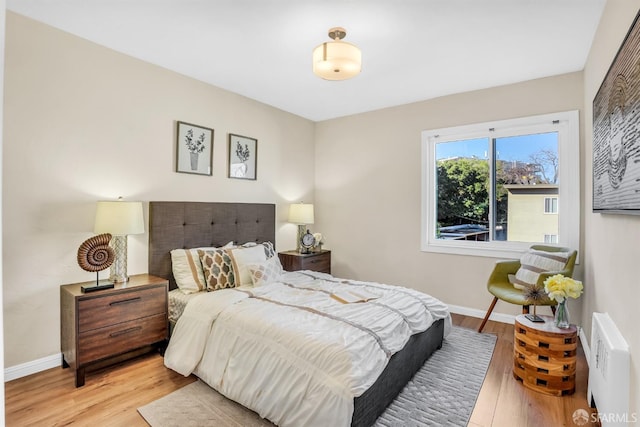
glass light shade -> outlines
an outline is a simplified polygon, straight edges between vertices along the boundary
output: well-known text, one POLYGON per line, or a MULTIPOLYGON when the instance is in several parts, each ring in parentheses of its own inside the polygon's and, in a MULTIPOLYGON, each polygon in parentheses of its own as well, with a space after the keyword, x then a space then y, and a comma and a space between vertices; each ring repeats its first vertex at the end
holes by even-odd
POLYGON ((98 234, 103 233, 109 233, 115 236, 119 235, 140 234, 144 233, 144 223, 142 202, 108 201, 98 201, 97 206, 96 215, 95 219, 94 232, 98 234))
POLYGON ((327 80, 343 80, 351 78, 360 73, 361 69, 361 52, 359 48, 349 43, 341 41, 334 41, 324 43, 316 47, 313 52, 313 72, 320 77, 327 80))
POLYGON ((314 208, 313 204, 308 204, 300 203, 290 205, 289 214, 289 222, 296 224, 314 224, 314 208))

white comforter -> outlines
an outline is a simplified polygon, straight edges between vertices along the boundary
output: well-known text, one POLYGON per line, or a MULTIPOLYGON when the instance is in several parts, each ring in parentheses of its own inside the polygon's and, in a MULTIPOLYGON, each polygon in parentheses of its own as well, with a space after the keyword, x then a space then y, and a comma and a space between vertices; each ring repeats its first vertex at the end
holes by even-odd
POLYGON ((384 369, 390 356, 401 349, 411 335, 425 330, 436 320, 445 318, 445 336, 449 330, 451 322, 447 306, 435 298, 411 289, 367 282, 343 281, 322 273, 306 271, 283 274, 279 282, 260 287, 243 287, 206 293, 190 301, 177 323, 165 354, 165 365, 186 376, 193 373, 222 394, 256 411, 262 416, 281 426, 349 426, 353 412, 353 399, 368 389, 384 369), (329 296, 334 290, 363 289, 380 296, 370 302, 342 304, 329 296))

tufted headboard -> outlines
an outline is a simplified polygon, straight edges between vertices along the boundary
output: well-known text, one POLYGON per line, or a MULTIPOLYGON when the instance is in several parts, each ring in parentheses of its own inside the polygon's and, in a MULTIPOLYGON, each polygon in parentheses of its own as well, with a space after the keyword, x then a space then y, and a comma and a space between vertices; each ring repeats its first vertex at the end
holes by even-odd
POLYGON ((149 252, 148 269, 150 274, 169 279, 169 289, 174 289, 176 285, 172 272, 170 250, 184 248, 222 246, 231 241, 242 244, 251 241, 259 242, 270 241, 275 244, 275 204, 204 202, 177 202, 151 201, 149 205, 149 252))

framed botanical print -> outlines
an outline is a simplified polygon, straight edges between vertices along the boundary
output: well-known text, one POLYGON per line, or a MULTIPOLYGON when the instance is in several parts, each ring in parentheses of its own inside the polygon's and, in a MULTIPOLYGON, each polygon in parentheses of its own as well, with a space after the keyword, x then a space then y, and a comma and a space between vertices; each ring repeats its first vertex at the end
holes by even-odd
POLYGON ((209 128, 184 122, 177 121, 176 156, 176 172, 204 175, 212 176, 213 142, 214 130, 209 128))
POLYGON ((256 180, 257 176, 257 139, 234 134, 229 134, 229 153, 228 176, 230 178, 256 180))

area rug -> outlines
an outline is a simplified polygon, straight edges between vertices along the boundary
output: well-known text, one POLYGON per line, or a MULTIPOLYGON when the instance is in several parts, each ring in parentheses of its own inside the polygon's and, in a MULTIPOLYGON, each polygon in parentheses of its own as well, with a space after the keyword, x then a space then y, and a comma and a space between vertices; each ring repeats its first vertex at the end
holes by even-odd
MULTIPOLYGON (((495 347, 496 335, 480 334, 474 331, 459 327, 453 327, 450 333, 444 340, 442 349, 436 351, 376 422, 375 427, 466 426, 474 407, 479 392, 485 377, 495 347)), ((253 412, 219 394, 201 381, 197 381, 164 397, 139 408, 138 411, 151 427, 200 427, 204 426, 235 427, 274 426, 269 422, 261 418, 253 412)))

